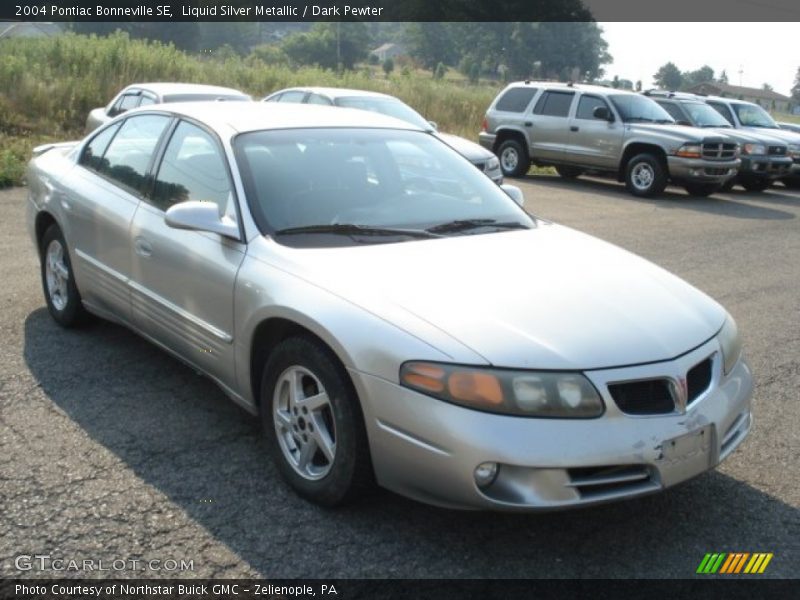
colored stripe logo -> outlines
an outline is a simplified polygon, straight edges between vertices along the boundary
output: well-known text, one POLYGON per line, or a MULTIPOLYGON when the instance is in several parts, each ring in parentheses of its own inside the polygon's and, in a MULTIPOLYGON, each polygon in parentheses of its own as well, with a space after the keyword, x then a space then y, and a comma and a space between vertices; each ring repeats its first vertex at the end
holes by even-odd
POLYGON ((760 574, 764 573, 769 563, 773 557, 773 553, 707 553, 696 570, 697 574, 760 574))

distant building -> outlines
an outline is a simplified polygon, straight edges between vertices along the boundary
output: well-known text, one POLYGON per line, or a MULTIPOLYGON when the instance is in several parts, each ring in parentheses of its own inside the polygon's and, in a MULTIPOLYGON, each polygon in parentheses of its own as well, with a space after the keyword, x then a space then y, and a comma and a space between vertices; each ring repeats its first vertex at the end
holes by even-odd
POLYGON ((64 32, 61 24, 49 22, 0 22, 0 39, 27 37, 49 37, 58 35, 64 32))
POLYGON ((792 102, 791 98, 778 93, 774 91, 733 85, 717 82, 705 82, 691 87, 687 91, 700 94, 713 95, 742 100, 758 104, 764 108, 770 110, 787 113, 791 112, 791 106, 792 102))
POLYGON ((406 48, 401 44, 390 43, 386 43, 371 51, 370 54, 374 55, 382 62, 389 58, 394 59, 399 56, 402 56, 407 54, 406 48))

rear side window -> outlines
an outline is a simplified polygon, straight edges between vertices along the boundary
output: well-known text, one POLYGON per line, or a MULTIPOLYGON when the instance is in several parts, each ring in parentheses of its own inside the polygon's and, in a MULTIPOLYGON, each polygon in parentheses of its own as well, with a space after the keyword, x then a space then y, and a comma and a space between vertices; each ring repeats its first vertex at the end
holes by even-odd
POLYGON ((732 114, 729 108, 725 105, 720 103, 714 102, 706 102, 719 113, 733 126, 735 126, 735 122, 732 114))
POLYGON ((119 128, 120 124, 118 123, 105 129, 95 136, 84 149, 79 162, 85 167, 96 171, 100 171, 104 170, 105 164, 103 156, 114 135, 119 128))
MULTIPOLYGON (((597 120, 597 118, 593 116, 594 109, 599 107, 608 108, 607 103, 599 97, 593 96, 582 95, 579 102, 576 114, 577 119, 597 120)), ((567 112, 568 110, 569 104, 567 104, 567 112)))
POLYGON ((213 202, 218 205, 221 215, 231 209, 228 205, 232 200, 232 190, 229 179, 225 159, 215 139, 207 132, 201 128, 182 121, 174 131, 168 144, 156 178, 153 203, 164 211, 175 203, 192 200, 213 202))
POLYGON ((115 116, 138 106, 141 98, 139 92, 126 93, 115 103, 110 112, 110 116, 115 116))
POLYGON ((533 113, 545 116, 566 117, 569 113, 570 106, 575 92, 560 92, 550 91, 544 93, 537 103, 533 113))
POLYGON ((537 88, 519 87, 508 89, 496 103, 495 110, 501 111, 521 113, 526 109, 537 91, 537 88))
POLYGON ((140 115, 126 119, 106 151, 104 156, 102 173, 124 187, 135 193, 140 193, 143 189, 148 166, 160 137, 170 120, 168 116, 156 115, 140 115))

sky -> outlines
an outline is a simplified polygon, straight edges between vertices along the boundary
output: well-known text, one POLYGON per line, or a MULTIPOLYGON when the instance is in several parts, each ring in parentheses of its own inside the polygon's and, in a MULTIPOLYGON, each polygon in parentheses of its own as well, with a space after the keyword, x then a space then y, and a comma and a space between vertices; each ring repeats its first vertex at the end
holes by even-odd
POLYGON ((717 76, 725 69, 730 84, 759 88, 766 82, 778 92, 789 96, 800 63, 800 23, 617 23, 603 22, 604 37, 609 45, 609 52, 614 58, 613 64, 605 66, 606 78, 611 79, 617 74, 620 78, 643 82, 643 89, 654 87, 652 77, 663 64, 671 61, 682 71, 696 70, 706 64, 712 68, 717 76))

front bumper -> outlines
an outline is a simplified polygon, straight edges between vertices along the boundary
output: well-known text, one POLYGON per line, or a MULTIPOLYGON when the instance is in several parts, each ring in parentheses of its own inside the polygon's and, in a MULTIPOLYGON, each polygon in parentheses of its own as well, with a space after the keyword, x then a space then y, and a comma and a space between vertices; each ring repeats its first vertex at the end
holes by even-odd
POLYGON ((671 156, 667 156, 670 177, 675 182, 722 183, 736 175, 741 163, 739 159, 724 161, 717 161, 671 156))
POLYGON ((770 156, 763 155, 759 156, 741 156, 742 163, 738 173, 743 174, 751 174, 766 179, 772 180, 787 176, 792 168, 792 159, 787 156, 770 156))
POLYGON ((364 373, 350 371, 363 404, 376 478, 382 486, 420 501, 450 508, 519 511, 549 510, 595 504, 653 493, 699 475, 720 463, 743 441, 751 427, 750 404, 753 384, 748 366, 741 359, 731 373, 723 378, 718 342, 714 339, 677 360, 637 367, 586 372, 605 402, 606 412, 597 419, 535 419, 490 414, 452 405, 364 373), (711 356, 713 366, 711 384, 683 414, 632 416, 620 412, 607 390, 607 382, 651 377, 683 370, 711 356), (497 462, 500 466, 495 481, 482 491, 475 483, 474 469, 483 462, 497 462))

